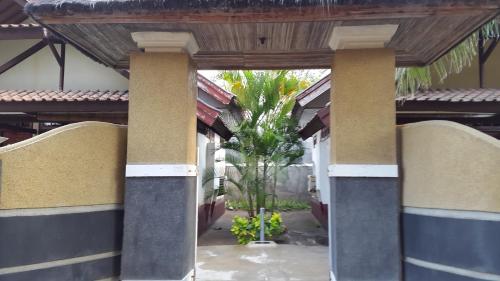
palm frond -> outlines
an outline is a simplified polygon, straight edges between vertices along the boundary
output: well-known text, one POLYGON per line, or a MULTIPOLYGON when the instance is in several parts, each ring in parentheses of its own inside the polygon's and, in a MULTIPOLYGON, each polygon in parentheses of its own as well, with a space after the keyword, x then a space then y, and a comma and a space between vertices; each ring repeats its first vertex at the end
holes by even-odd
MULTIPOLYGON (((436 82, 442 83, 449 75, 461 73, 466 68, 471 66, 477 54, 477 50, 479 34, 475 32, 458 45, 432 64, 424 67, 418 67, 398 68, 396 71, 396 95, 400 97, 405 97, 410 96, 419 90, 425 90, 430 88, 436 82), (433 81, 433 74, 437 75, 438 81, 433 81)), ((486 39, 496 39, 500 38, 500 30, 499 21, 495 19, 483 26, 480 30, 486 39)))

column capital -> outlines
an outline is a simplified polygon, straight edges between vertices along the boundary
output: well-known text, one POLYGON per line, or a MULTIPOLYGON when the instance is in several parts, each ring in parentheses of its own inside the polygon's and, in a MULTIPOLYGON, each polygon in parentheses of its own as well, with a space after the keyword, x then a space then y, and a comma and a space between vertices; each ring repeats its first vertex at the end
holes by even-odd
POLYGON ((188 32, 133 32, 131 34, 132 38, 137 44, 139 48, 144 48, 146 52, 171 52, 176 53, 185 52, 192 56, 199 51, 199 47, 195 38, 192 33, 188 32))
POLYGON ((184 177, 197 176, 197 166, 190 164, 126 164, 126 177, 184 177))
POLYGON ((338 26, 334 27, 329 40, 329 46, 332 50, 353 49, 363 49, 384 48, 390 41, 398 29, 398 25, 390 24, 384 25, 373 25, 351 26, 338 26))

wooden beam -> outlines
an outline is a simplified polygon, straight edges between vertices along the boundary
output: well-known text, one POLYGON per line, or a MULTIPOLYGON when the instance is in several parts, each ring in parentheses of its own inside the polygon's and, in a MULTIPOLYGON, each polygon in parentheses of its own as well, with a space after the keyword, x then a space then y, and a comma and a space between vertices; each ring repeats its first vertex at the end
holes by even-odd
POLYGON ((37 120, 35 116, 33 115, 22 113, 0 113, 0 123, 4 123, 21 122, 32 122, 37 120))
POLYGON ((485 64, 484 57, 484 38, 483 31, 481 30, 479 30, 478 41, 478 55, 479 71, 478 76, 479 74, 479 88, 483 88, 484 86, 484 62, 485 64))
POLYGON ((107 122, 121 124, 126 124, 128 119, 128 112, 116 112, 112 113, 106 112, 86 112, 82 113, 66 112, 56 113, 50 112, 52 113, 45 113, 37 114, 37 119, 41 122, 70 122, 95 121, 107 122))
POLYGON ((46 38, 43 39, 45 40, 48 45, 51 51, 59 66, 62 66, 62 59, 54 45, 53 42, 46 38))
POLYGON ((486 50, 485 52, 484 50, 483 59, 484 63, 486 63, 488 60, 490 56, 495 49, 499 41, 499 39, 497 38, 493 39, 491 39, 491 43, 490 44, 486 50))
MULTIPOLYGON (((182 9, 136 9, 132 12, 124 12, 110 9, 105 12, 87 12, 87 4, 76 3, 73 8, 71 4, 65 5, 66 10, 62 9, 53 13, 38 12, 36 3, 29 6, 28 10, 31 16, 48 24, 109 23, 232 23, 259 22, 277 22, 351 20, 363 20, 409 18, 443 15, 454 15, 466 13, 495 12, 500 8, 498 4, 484 2, 480 4, 472 5, 465 3, 427 5, 411 4, 391 5, 383 4, 361 5, 338 5, 334 7, 326 8, 322 5, 294 7, 248 7, 238 8, 236 12, 232 9, 214 9, 210 10, 199 8, 180 10, 182 9)), ((125 0, 122 5, 129 5, 125 0)))
POLYGON ((114 68, 114 70, 127 79, 129 79, 130 75, 130 74, 129 70, 125 69, 120 69, 114 68))
POLYGON ((0 40, 12 40, 35 39, 42 39, 44 36, 43 29, 39 26, 19 26, 15 27, 11 26, 0 27, 0 40))
POLYGON ((43 40, 40 41, 25 51, 15 57, 7 62, 0 66, 0 75, 12 68, 40 50, 44 48, 48 44, 43 40))
POLYGON ((34 129, 21 127, 16 125, 0 123, 0 129, 7 129, 16 131, 20 132, 24 132, 34 134, 35 134, 38 132, 34 129))
POLYGON ((62 91, 64 90, 65 75, 65 71, 66 47, 65 43, 61 43, 60 46, 60 62, 59 85, 59 90, 62 91))

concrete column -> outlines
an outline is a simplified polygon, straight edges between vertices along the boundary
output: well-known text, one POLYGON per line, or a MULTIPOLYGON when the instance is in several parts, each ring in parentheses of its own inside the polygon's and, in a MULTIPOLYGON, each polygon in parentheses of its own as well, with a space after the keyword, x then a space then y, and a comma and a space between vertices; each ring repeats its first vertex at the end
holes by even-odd
POLYGON ((196 238, 196 71, 190 58, 187 39, 192 39, 191 34, 152 33, 135 33, 133 37, 146 52, 130 55, 130 84, 128 140, 125 203, 125 218, 121 276, 122 280, 191 280, 194 270, 196 238), (173 43, 172 39, 179 39, 173 43))
POLYGON ((331 148, 329 172, 330 180, 330 201, 329 208, 331 267, 333 280, 342 281, 368 280, 373 281, 395 281, 401 279, 399 219, 400 199, 399 193, 398 170, 396 163, 395 88, 395 55, 392 50, 383 48, 390 39, 398 26, 371 26, 369 27, 353 27, 357 30, 334 30, 331 44, 335 51, 332 74, 332 97, 330 130, 331 138, 331 148), (355 33, 357 37, 348 37, 355 33))

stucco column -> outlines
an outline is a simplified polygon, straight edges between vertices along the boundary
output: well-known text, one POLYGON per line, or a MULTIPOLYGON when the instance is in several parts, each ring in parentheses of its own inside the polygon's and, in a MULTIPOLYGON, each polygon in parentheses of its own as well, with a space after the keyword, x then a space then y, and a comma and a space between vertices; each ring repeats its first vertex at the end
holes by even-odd
POLYGON ((132 33, 133 38, 146 52, 133 54, 130 58, 130 85, 125 204, 125 218, 121 276, 121 280, 191 280, 195 263, 196 210, 196 71, 191 61, 189 47, 193 40, 192 35, 184 33, 153 33, 132 33))
POLYGON ((331 109, 330 118, 331 150, 329 171, 330 181, 330 243, 332 279, 339 281, 369 280, 374 281, 396 281, 401 279, 400 268, 399 215, 400 203, 398 177, 398 170, 396 162, 395 81, 395 55, 393 51, 384 47, 396 30, 397 26, 369 26, 365 27, 343 27, 333 31, 331 45, 335 50, 332 72, 331 109))

